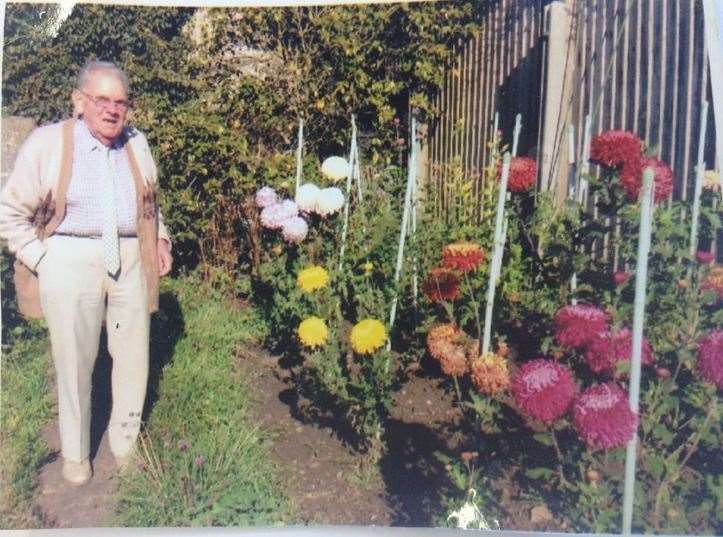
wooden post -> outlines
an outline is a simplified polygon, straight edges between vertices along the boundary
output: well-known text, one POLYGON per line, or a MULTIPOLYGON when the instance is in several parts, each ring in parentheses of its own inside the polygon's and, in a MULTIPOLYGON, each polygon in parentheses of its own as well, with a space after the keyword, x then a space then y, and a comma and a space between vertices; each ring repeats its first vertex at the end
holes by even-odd
POLYGON ((545 7, 545 33, 546 41, 545 76, 543 80, 541 111, 543 115, 541 133, 539 161, 541 172, 541 186, 543 190, 554 190, 556 199, 559 204, 564 203, 568 194, 567 177, 568 165, 567 158, 567 125, 570 121, 568 104, 572 98, 574 77, 574 43, 571 38, 572 24, 572 15, 570 9, 562 1, 554 1, 545 7))

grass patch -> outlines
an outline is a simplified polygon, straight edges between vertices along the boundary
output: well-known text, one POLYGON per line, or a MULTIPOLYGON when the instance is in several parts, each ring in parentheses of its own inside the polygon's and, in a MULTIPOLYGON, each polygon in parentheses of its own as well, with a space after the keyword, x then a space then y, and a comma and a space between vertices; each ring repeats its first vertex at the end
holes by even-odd
POLYGON ((40 438, 41 431, 51 418, 53 401, 50 378, 51 370, 50 346, 47 331, 40 329, 40 323, 33 323, 32 329, 20 329, 21 336, 14 337, 3 347, 2 368, 2 399, 0 407, 0 527, 5 529, 34 528, 41 527, 41 521, 32 509, 33 496, 37 482, 37 471, 41 461, 48 455, 48 445, 40 438))
POLYGON ((192 277, 164 281, 161 299, 161 310, 154 319, 152 330, 152 369, 149 394, 152 410, 139 446, 142 463, 122 479, 119 495, 118 524, 126 526, 233 526, 272 525, 287 521, 288 503, 280 481, 267 454, 262 435, 250 421, 248 387, 240 374, 236 349, 239 345, 261 342, 266 327, 253 310, 234 307, 220 292, 192 277))

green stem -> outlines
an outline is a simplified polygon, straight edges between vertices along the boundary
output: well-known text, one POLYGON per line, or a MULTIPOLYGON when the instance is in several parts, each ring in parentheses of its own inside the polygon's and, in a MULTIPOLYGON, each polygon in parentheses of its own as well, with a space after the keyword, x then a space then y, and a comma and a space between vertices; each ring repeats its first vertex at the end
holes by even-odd
POLYGON ((468 292, 474 308, 477 330, 477 337, 480 350, 482 349, 482 336, 483 338, 481 321, 480 317, 479 304, 475 297, 471 283, 466 272, 464 274, 464 280, 467 287, 468 292))

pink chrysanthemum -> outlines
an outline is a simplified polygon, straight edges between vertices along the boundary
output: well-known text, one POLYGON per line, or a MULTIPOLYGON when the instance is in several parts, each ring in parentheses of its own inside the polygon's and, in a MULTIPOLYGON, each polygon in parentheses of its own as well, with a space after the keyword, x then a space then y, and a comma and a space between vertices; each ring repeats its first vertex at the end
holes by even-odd
POLYGON ((697 365, 699 373, 704 380, 715 385, 719 389, 723 389, 723 330, 719 329, 713 331, 704 339, 698 344, 698 358, 697 365))
POLYGON ((634 134, 630 132, 619 130, 611 130, 594 137, 591 143, 590 150, 590 160, 598 164, 611 168, 618 168, 631 161, 637 159, 641 156, 642 146, 641 140, 634 134))
POLYGON ((260 216, 261 224, 268 229, 280 229, 285 221, 293 217, 298 216, 298 207, 295 202, 287 199, 269 206, 265 207, 262 211, 260 216))
POLYGON ((301 242, 306 238, 308 231, 308 226, 305 220, 299 216, 295 216, 284 221, 282 225, 282 236, 288 243, 297 244, 301 242))
MULTIPOLYGON (((515 157, 511 159, 510 164, 507 187, 510 192, 524 192, 530 189, 535 185, 537 176, 537 168, 536 161, 529 157, 515 157)), ((502 163, 500 162, 498 169, 498 181, 501 177, 502 171, 502 163)))
POLYGON ((554 361, 545 359, 537 359, 525 364, 517 373, 513 379, 511 387, 517 407, 523 415, 548 423, 558 419, 566 413, 575 397, 576 389, 572 374, 566 367, 554 361))
MULTIPOLYGON (((593 372, 598 373, 605 371, 614 372, 618 362, 630 361, 632 354, 632 333, 627 327, 613 332, 601 332, 590 342, 585 354, 585 358, 587 363, 593 372)), ((641 362, 647 365, 653 364, 655 359, 650 346, 647 340, 643 339, 642 347, 641 362)))
POLYGON ((625 163, 620 174, 620 183, 629 199, 634 201, 638 199, 642 186, 644 169, 650 167, 654 173, 654 202, 659 203, 667 199, 673 191, 673 173, 670 167, 664 162, 655 158, 650 158, 640 157, 639 159, 631 161, 625 163))
POLYGON ((713 262, 715 258, 714 254, 711 252, 701 250, 696 252, 696 261, 701 264, 709 264, 713 262))
POLYGON ((255 202, 258 208, 264 208, 277 203, 278 199, 276 191, 272 187, 265 186, 256 193, 255 198, 255 202))
POLYGON ((607 450, 623 446, 632 439, 637 430, 638 416, 630 409, 627 393, 614 383, 606 383, 592 386, 579 395, 573 405, 573 418, 574 426, 581 438, 590 448, 607 450))
POLYGON ((571 348, 580 348, 585 346, 600 332, 606 331, 608 327, 609 317, 606 313, 597 307, 586 305, 571 305, 562 307, 556 314, 555 319, 556 331, 555 338, 558 344, 571 348))

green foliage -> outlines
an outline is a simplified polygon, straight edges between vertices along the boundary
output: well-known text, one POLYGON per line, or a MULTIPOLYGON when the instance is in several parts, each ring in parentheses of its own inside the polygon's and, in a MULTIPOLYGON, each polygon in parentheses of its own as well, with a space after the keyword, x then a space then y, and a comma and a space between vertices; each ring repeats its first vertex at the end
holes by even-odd
POLYGON ((293 176, 297 118, 305 118, 306 170, 313 172, 325 155, 347 151, 350 115, 356 113, 363 160, 389 164, 402 154, 396 141, 405 135, 393 118, 406 116, 410 105, 433 117, 431 97, 442 81, 443 69, 457 40, 469 35, 480 12, 479 1, 373 6, 206 10, 78 5, 55 37, 35 30, 37 22, 51 19, 57 8, 47 6, 8 5, 3 88, 4 112, 30 116, 41 122, 57 120, 70 114, 70 94, 78 69, 90 58, 114 61, 129 74, 134 104, 131 121, 147 134, 159 167, 162 208, 173 236, 176 262, 192 267, 199 261, 242 273, 252 262, 243 255, 251 249, 244 199, 265 183, 277 186, 293 176))
POLYGON ((164 341, 151 343, 156 346, 168 345, 166 338, 171 340, 172 361, 164 367, 159 389, 160 397, 152 412, 140 448, 144 466, 123 478, 119 494, 119 524, 126 526, 227 526, 272 525, 283 521, 288 512, 280 481, 271 464, 260 431, 248 420, 249 389, 239 371, 237 349, 240 345, 259 342, 267 328, 251 310, 239 310, 231 306, 226 295, 193 277, 172 281, 165 281, 162 291, 162 306, 154 335, 164 341))

